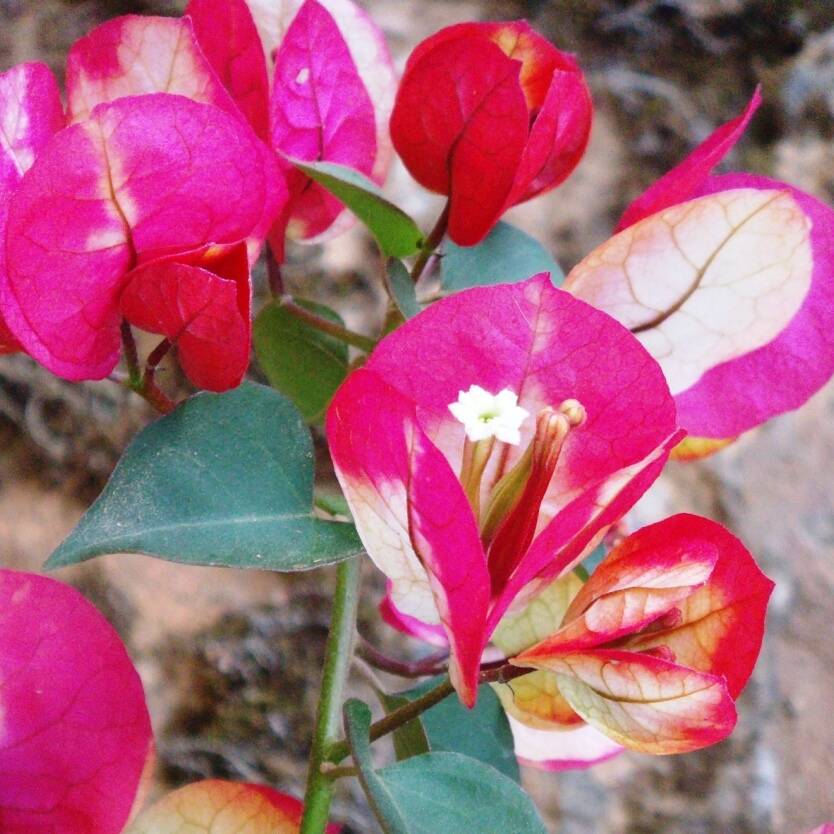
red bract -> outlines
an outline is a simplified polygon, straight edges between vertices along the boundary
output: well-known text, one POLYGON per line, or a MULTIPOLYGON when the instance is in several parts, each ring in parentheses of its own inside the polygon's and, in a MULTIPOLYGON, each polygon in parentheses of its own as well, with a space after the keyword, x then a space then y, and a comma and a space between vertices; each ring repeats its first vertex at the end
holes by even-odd
POLYGON ((494 641, 517 665, 539 670, 500 687, 503 701, 513 718, 541 731, 573 726, 580 718, 629 749, 658 754, 687 752, 719 741, 730 733, 736 721, 734 702, 749 678, 761 647, 767 602, 774 585, 759 570, 742 544, 718 524, 696 516, 678 515, 639 531, 615 547, 583 586, 567 589, 566 578, 539 592, 526 609, 504 619, 494 641))
MULTIPOLYGON (((187 831, 191 834, 225 834, 230 831, 236 834, 298 834, 303 813, 303 804, 293 797, 260 785, 212 780, 205 780, 174 791, 145 811, 126 829, 125 834, 160 834, 164 832, 187 831)), ((329 825, 325 834, 339 834, 341 826, 329 825)))
POLYGON ((0 699, 0 829, 6 834, 30 834, 34 832, 60 832, 64 834, 120 834, 127 820, 146 764, 152 752, 151 729, 141 683, 117 633, 76 590, 44 577, 2 569, 0 573, 0 699))
POLYGON ((162 334, 178 347, 179 361, 188 378, 196 385, 207 390, 222 391, 237 386, 243 378, 249 362, 251 323, 251 292, 246 245, 241 242, 231 246, 213 246, 182 255, 164 257, 144 263, 130 273, 121 300, 122 315, 131 323, 146 331, 162 334))
POLYGON ((266 123, 269 142, 277 152, 290 185, 290 198, 270 237, 274 251, 281 257, 285 233, 302 240, 319 240, 344 230, 352 222, 341 203, 285 160, 285 155, 308 161, 337 162, 362 172, 381 185, 392 159, 388 125, 396 84, 391 59, 382 34, 365 12, 348 0, 278 0, 267 2, 256 0, 192 0, 185 12, 192 17, 200 44, 222 78, 222 66, 240 89, 248 90, 246 115, 259 132, 266 123), (263 90, 267 55, 274 68, 268 103, 263 90), (245 68, 230 47, 223 54, 223 44, 234 41, 246 56, 245 68))
POLYGON ((576 60, 557 49, 522 21, 503 23, 467 23, 445 28, 419 45, 408 60, 391 119, 391 135, 396 149, 414 178, 428 189, 450 196, 449 235, 458 245, 474 245, 484 238, 506 209, 559 185, 577 165, 589 140, 592 112, 591 98, 576 60))
MULTIPOLYGON (((119 358, 121 298, 132 270, 150 261, 215 245, 234 245, 265 232, 286 193, 272 156, 237 115, 178 96, 153 94, 123 98, 96 107, 88 119, 58 132, 44 148, 15 191, 9 209, 5 273, 0 275, 0 302, 10 328, 30 354, 55 373, 69 379, 96 379, 109 375, 119 358)), ((211 285, 203 287, 191 270, 188 285, 168 288, 167 295, 190 296, 183 310, 183 333, 206 302, 216 304, 216 280, 205 271, 199 274, 211 285)), ((236 356, 248 350, 248 322, 224 335, 197 363, 209 367, 217 350, 236 356)), ((131 317, 150 321, 164 316, 161 310, 137 311, 133 303, 131 317)), ((225 368, 218 377, 199 381, 216 390, 227 386, 225 368)), ((169 322, 159 329, 174 340, 180 337, 169 322)))
MULTIPOLYGON (((828 206, 784 183, 748 174, 711 175, 711 170, 737 141, 759 102, 757 93, 742 116, 719 129, 674 170, 668 173, 630 206, 620 223, 621 232, 589 255, 570 274, 564 288, 616 317, 633 331, 661 365, 675 397, 681 425, 698 438, 730 439, 778 414, 800 406, 834 374, 834 213, 828 206)), ((695 457, 702 451, 691 446, 686 453, 695 457)), ((708 452, 712 444, 700 444, 708 452)))
POLYGON ((402 613, 430 624, 442 623, 451 647, 453 680, 464 702, 473 704, 481 655, 487 640, 511 604, 575 564, 609 526, 620 518, 656 477, 676 440, 674 405, 657 364, 626 330, 606 315, 556 289, 544 275, 523 283, 470 290, 440 301, 383 340, 362 370, 353 373, 337 394, 328 414, 327 435, 338 474, 369 555, 392 581, 392 602, 402 613), (475 385, 493 400, 465 426, 449 411, 452 404, 460 414, 480 398, 475 385), (499 437, 465 438, 491 422, 499 437), (518 406, 504 408, 517 394, 518 406))

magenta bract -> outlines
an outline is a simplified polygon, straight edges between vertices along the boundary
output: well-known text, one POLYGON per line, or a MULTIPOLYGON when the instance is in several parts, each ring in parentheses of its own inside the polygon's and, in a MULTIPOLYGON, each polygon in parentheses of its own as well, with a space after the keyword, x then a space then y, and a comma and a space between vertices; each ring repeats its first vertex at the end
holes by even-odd
POLYGON ((72 588, 39 575, 2 570, 0 574, 0 801, 0 829, 6 834, 27 834, 50 831, 65 834, 119 834, 128 820, 144 768, 152 753, 152 734, 141 683, 118 635, 93 606, 72 588))
POLYGON ((234 96, 234 85, 255 91, 246 98, 248 119, 277 152, 290 184, 290 198, 269 237, 277 258, 283 257, 284 235, 313 242, 341 232, 353 222, 341 204, 326 191, 283 160, 285 155, 308 161, 328 161, 347 165, 366 174, 379 185, 385 180, 392 154, 388 123, 396 87, 391 58, 380 30, 365 12, 349 0, 275 0, 237 0, 228 9, 225 0, 201 0, 190 4, 186 12, 193 18, 198 40, 216 69, 224 62, 222 44, 236 38, 246 56, 245 68, 235 63, 237 75, 224 83, 234 96), (265 54, 272 79, 268 105, 260 93, 259 67, 265 54), (261 47, 252 43, 252 32, 259 34, 261 47))
POLYGON ((240 119, 214 107, 198 104, 179 96, 157 94, 122 99, 96 108, 89 120, 64 129, 52 139, 14 193, 9 215, 6 275, 0 276, 0 298, 8 324, 27 351, 53 372, 68 379, 99 379, 109 374, 119 359, 120 296, 131 268, 166 253, 190 251, 208 244, 238 243, 264 225, 264 216, 278 205, 280 177, 272 157, 240 119))

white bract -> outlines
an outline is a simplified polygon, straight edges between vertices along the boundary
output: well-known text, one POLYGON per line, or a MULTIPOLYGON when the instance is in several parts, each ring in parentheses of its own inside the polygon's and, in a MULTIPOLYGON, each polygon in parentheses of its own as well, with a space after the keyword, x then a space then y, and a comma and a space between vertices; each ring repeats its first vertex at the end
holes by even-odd
POLYGON ((466 391, 461 391, 456 402, 451 403, 448 407, 453 416, 463 424, 468 439, 474 442, 494 437, 501 441, 517 446, 521 440, 519 428, 530 414, 518 405, 518 396, 509 389, 505 389, 494 395, 478 385, 473 385, 466 391))

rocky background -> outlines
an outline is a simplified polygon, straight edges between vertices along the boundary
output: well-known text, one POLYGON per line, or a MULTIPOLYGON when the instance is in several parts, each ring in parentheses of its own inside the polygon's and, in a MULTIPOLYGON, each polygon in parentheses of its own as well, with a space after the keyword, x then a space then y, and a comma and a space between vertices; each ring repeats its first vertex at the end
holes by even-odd
MULTIPOLYGON (((777 583, 762 660, 740 703, 740 725, 730 740, 699 754, 668 758, 625 755, 585 773, 528 773, 525 778, 556 833, 800 834, 834 814, 834 512, 831 498, 834 466, 834 387, 829 386, 799 412, 774 421, 706 463, 673 466, 640 508, 646 519, 683 509, 701 512, 727 524, 744 539, 777 583)), ((368 0, 400 64, 418 39, 461 19, 526 17, 560 46, 578 53, 593 88, 598 109, 591 149, 575 175, 556 193, 515 210, 513 219, 550 246, 566 268, 605 238, 622 206, 720 123, 738 113, 758 82, 766 100, 731 165, 783 178, 827 200, 834 199, 834 6, 833 0, 563 0, 516 2, 509 0, 368 0)), ((127 640, 148 690, 159 746, 155 792, 209 775, 264 781, 300 793, 327 618, 324 574, 290 577, 180 567, 141 557, 115 556, 61 574, 93 598, 127 640)), ((0 358, 0 565, 36 570, 95 496, 125 443, 150 416, 141 402, 109 383, 70 385, 58 381, 21 356, 0 358)), ((60 73, 68 44, 101 20, 126 12, 177 13, 183 3, 108 0, 0 0, 0 70, 22 60, 45 59, 60 73)), ((381 309, 368 240, 357 230, 324 248, 295 250, 288 280, 298 289, 336 301, 359 328, 381 309)), ((392 195, 425 223, 430 223, 437 204, 396 169, 389 185, 392 195)), ((375 831, 356 796, 346 791, 336 808, 353 832, 375 831)), ((383 641, 370 601, 363 613, 364 629, 383 641)), ((367 586, 380 585, 369 565, 367 586)))

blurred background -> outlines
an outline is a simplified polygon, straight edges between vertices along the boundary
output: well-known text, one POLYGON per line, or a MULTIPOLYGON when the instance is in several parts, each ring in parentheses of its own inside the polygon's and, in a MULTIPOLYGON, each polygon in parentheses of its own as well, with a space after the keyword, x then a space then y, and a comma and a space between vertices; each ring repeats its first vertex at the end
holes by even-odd
MULTIPOLYGON (((646 520, 686 509, 718 519, 741 536, 776 584, 760 666, 739 704, 740 724, 730 740, 695 755, 661 758, 627 754, 586 772, 548 774, 529 771, 524 778, 555 833, 801 834, 834 814, 834 386, 830 385, 802 409, 750 434, 715 458, 698 464, 673 464, 638 510, 646 520)), ((738 114, 759 82, 766 100, 729 165, 782 178, 826 200, 834 201, 834 0, 645 0, 629 3, 612 0, 456 0, 367 0, 366 5, 384 30, 400 67, 416 42, 441 27, 465 19, 526 17, 558 46, 577 53, 594 91, 597 112, 590 150, 575 174, 558 191, 513 211, 509 218, 543 241, 566 269, 605 238, 625 204, 721 123, 738 114)), ((327 620, 326 572, 292 577, 180 567, 143 557, 114 556, 59 574, 88 594, 124 636, 144 678, 157 736, 159 760, 154 792, 208 776, 267 782, 300 794, 327 620)), ((141 401, 110 383, 73 385, 59 381, 22 356, 0 358, 0 565, 37 570, 97 494, 126 442, 152 416, 141 401)), ((74 40, 108 17, 130 12, 178 14, 185 2, 131 2, 127 0, 0 0, 0 70, 23 60, 46 60, 61 77, 66 50, 74 40)), ((357 229, 325 246, 292 249, 286 275, 290 288, 336 305, 354 327, 370 326, 383 307, 369 240, 357 229)), ((397 167, 388 182, 391 196, 428 226, 438 205, 397 167)), ((408 650, 376 623, 373 594, 382 584, 368 564, 363 630, 395 650, 408 650)), ((346 790, 336 808, 353 832, 374 831, 360 799, 346 790)))

